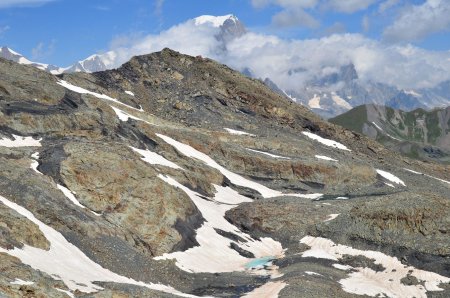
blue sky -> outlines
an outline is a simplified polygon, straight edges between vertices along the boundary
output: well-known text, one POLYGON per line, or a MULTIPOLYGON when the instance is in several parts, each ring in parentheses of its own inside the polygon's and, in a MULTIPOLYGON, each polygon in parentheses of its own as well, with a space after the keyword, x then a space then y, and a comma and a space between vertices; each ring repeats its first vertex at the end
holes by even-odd
POLYGON ((450 1, 424 0, 235 0, 167 0, 163 1, 125 0, 97 1, 69 0, 0 0, 0 44, 9 46, 33 60, 65 66, 95 53, 109 50, 113 41, 125 36, 138 38, 150 34, 157 34, 187 20, 203 14, 220 15, 233 13, 253 32, 275 35, 283 39, 315 39, 335 33, 359 33, 370 39, 385 43, 411 44, 428 50, 443 51, 450 51, 450 1), (433 11, 434 17, 426 17, 427 10, 419 10, 428 4, 436 6, 432 9, 439 9, 438 14, 433 11), (423 19, 416 21, 424 26, 415 28, 416 24, 410 20, 416 16, 423 19), (404 23, 397 24, 404 18, 404 23))

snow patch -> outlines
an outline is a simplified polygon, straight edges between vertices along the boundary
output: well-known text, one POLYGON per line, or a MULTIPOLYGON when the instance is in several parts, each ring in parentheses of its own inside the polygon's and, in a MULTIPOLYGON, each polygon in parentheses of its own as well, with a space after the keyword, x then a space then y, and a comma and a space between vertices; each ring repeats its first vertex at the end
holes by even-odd
POLYGON ((346 271, 352 269, 353 269, 353 267, 348 265, 336 264, 331 265, 335 268, 337 268, 337 269, 346 271))
POLYGON ((277 155, 266 152, 256 150, 248 148, 246 148, 247 150, 257 153, 266 155, 274 158, 283 159, 287 159, 289 160, 290 158, 277 155))
POLYGON ((35 283, 31 281, 25 281, 18 278, 17 277, 14 281, 10 282, 10 284, 19 285, 32 285, 35 283))
POLYGON ((304 272, 308 275, 322 276, 324 275, 314 272, 310 271, 306 271, 304 272))
MULTIPOLYGON (((307 245, 311 248, 301 254, 304 257, 310 257, 330 259, 336 261, 340 259, 345 255, 356 256, 364 256, 370 259, 374 259, 374 263, 383 266, 386 270, 377 272, 369 268, 354 268, 355 272, 351 272, 348 277, 339 281, 344 291, 359 295, 398 297, 427 297, 426 291, 443 291, 438 286, 442 283, 446 283, 450 282, 450 278, 445 277, 435 273, 417 269, 411 266, 406 266, 400 262, 397 258, 386 255, 380 252, 367 250, 360 250, 352 248, 348 246, 337 244, 330 240, 325 238, 306 236, 300 240, 300 243, 307 245), (414 276, 423 284, 413 285, 403 285, 400 280, 408 275, 414 276)), ((337 268, 335 263, 333 266, 337 268)))
POLYGON ((110 106, 114 111, 118 117, 120 121, 126 122, 130 119, 136 120, 137 121, 141 121, 153 126, 158 126, 155 124, 153 124, 149 122, 138 117, 132 115, 122 110, 112 106, 110 106))
POLYGON ((408 95, 411 95, 417 97, 422 97, 422 95, 413 90, 403 90, 404 93, 408 95))
POLYGON ((338 162, 338 160, 325 156, 321 155, 315 155, 316 158, 319 159, 330 161, 338 162))
POLYGON ((334 93, 332 93, 332 98, 333 102, 339 106, 349 110, 353 108, 350 104, 338 95, 334 93))
POLYGON ((308 102, 308 106, 311 108, 318 109, 322 109, 322 107, 320 105, 320 96, 319 96, 316 94, 314 94, 313 98, 311 98, 308 102))
POLYGON ((242 298, 277 298, 279 294, 279 293, 287 284, 283 282, 279 281, 275 282, 269 282, 256 289, 251 292, 246 294, 247 295, 242 296, 242 298))
POLYGON ((236 17, 231 14, 223 16, 216 16, 206 15, 200 16, 194 19, 196 27, 197 26, 205 24, 209 24, 216 28, 218 28, 222 26, 225 22, 226 21, 230 19, 231 20, 236 23, 238 20, 236 17))
POLYGON ((40 175, 44 175, 42 173, 37 170, 37 169, 39 165, 38 158, 39 160, 39 152, 36 152, 31 155, 32 161, 31 165, 30 166, 31 169, 37 173, 42 174, 40 175))
POLYGON ((350 151, 346 146, 342 144, 335 141, 329 139, 323 138, 317 135, 310 132, 304 131, 301 133, 303 134, 311 139, 315 140, 327 146, 343 150, 350 151))
POLYGON ((162 156, 156 153, 149 150, 144 150, 136 148, 130 146, 130 148, 134 151, 138 153, 142 156, 142 160, 152 165, 159 165, 169 167, 175 169, 179 169, 183 170, 181 167, 174 163, 168 160, 162 156))
POLYGON ((85 89, 71 84, 63 80, 61 80, 56 83, 67 89, 76 92, 80 94, 88 94, 96 97, 100 99, 111 101, 116 103, 127 107, 134 110, 141 111, 141 109, 138 109, 121 102, 120 101, 116 99, 106 95, 93 92, 90 91, 85 89))
POLYGON ((75 298, 74 294, 69 291, 57 288, 54 288, 58 291, 64 293, 67 295, 71 298, 75 298))
POLYGON ((19 147, 41 147, 41 143, 42 139, 37 140, 32 137, 26 137, 18 136, 13 134, 13 139, 6 138, 0 139, 0 147, 6 147, 10 148, 19 147))
POLYGON ((403 185, 401 186, 406 186, 404 182, 400 179, 394 175, 388 172, 382 170, 376 169, 376 172, 384 178, 396 184, 403 185))
POLYGON ((428 177, 442 182, 448 184, 450 184, 450 181, 444 180, 430 175, 414 171, 410 169, 405 168, 403 169, 414 174, 427 176, 428 177))
POLYGON ((197 150, 190 146, 177 141, 167 136, 160 134, 156 134, 156 135, 175 148, 184 155, 188 157, 197 159, 203 162, 207 165, 218 170, 233 183, 233 184, 250 188, 255 190, 259 192, 263 197, 268 198, 282 196, 293 196, 302 198, 315 199, 322 197, 322 194, 314 193, 316 194, 283 194, 282 192, 271 189, 265 186, 258 183, 245 178, 226 169, 220 165, 209 156, 197 150))
POLYGON ((129 95, 134 97, 135 96, 133 92, 127 90, 127 91, 124 92, 129 95))
POLYGON ((328 219, 327 219, 323 222, 327 222, 333 220, 339 216, 341 214, 330 214, 328 215, 328 219))
POLYGON ((196 231, 196 239, 200 245, 189 249, 183 252, 177 252, 166 254, 155 259, 159 260, 164 259, 176 259, 176 265, 183 270, 190 272, 207 272, 211 273, 224 272, 243 271, 247 269, 246 264, 253 260, 266 257, 275 258, 284 256, 284 251, 280 243, 270 238, 261 238, 257 241, 247 234, 241 231, 225 219, 225 213, 239 204, 243 202, 251 202, 252 200, 239 194, 230 188, 214 185, 216 192, 214 198, 206 199, 199 194, 180 184, 172 178, 160 175, 158 177, 169 184, 182 190, 189 196, 201 213, 206 222, 196 231), (242 256, 235 250, 229 246, 233 243, 241 248, 254 254, 255 259, 250 259, 242 256), (215 229, 219 229, 237 236, 245 241, 235 241, 218 234, 215 229))
POLYGON ((231 134, 240 135, 246 135, 254 137, 256 136, 253 134, 252 134, 242 131, 236 130, 228 128, 224 128, 224 130, 225 130, 231 134))
POLYGON ((64 282, 70 290, 74 291, 78 290, 85 293, 92 293, 104 289, 99 286, 92 283, 96 281, 101 282, 110 282, 130 284, 135 285, 184 297, 197 297, 192 295, 179 292, 171 287, 159 284, 146 283, 122 276, 104 268, 90 259, 80 250, 75 246, 66 240, 62 234, 37 219, 31 212, 15 203, 10 201, 0 195, 0 202, 17 212, 29 220, 37 225, 46 238, 50 243, 50 248, 48 251, 29 246, 25 244, 22 249, 16 248, 9 250, 0 247, 0 252, 19 258, 23 263, 48 274, 56 279, 56 276, 64 282))
POLYGON ((383 130, 379 125, 374 122, 371 122, 378 130, 383 131, 383 130))
POLYGON ((295 102, 299 101, 298 100, 297 98, 293 97, 286 92, 287 91, 282 90, 283 93, 290 99, 295 102))
MULTIPOLYGON (((67 198, 74 204, 80 208, 89 210, 77 200, 73 192, 71 191, 67 188, 59 184, 57 184, 57 188, 63 192, 66 197, 67 198)), ((102 215, 90 210, 93 214, 97 216, 101 216, 102 215)))

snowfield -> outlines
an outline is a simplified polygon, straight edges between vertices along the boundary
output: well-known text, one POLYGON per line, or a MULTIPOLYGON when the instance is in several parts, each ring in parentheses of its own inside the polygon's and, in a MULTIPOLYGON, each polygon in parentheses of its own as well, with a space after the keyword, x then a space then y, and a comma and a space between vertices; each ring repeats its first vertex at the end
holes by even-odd
POLYGON ((385 269, 379 272, 373 270, 369 268, 354 268, 333 263, 333 267, 344 270, 354 269, 354 271, 349 273, 348 277, 339 281, 344 291, 359 295, 377 296, 400 297, 407 297, 427 298, 426 291, 443 291, 438 285, 450 282, 450 278, 445 277, 435 273, 422 270, 402 264, 398 259, 376 251, 354 249, 348 246, 337 244, 330 240, 325 238, 306 236, 300 240, 300 243, 305 244, 311 248, 302 253, 302 257, 308 257, 328 259, 336 261, 340 260, 344 255, 357 256, 364 256, 370 259, 373 259, 375 264, 382 265, 385 269), (401 279, 409 275, 418 279, 421 284, 413 285, 406 285, 401 282, 401 279))
MULTIPOLYGON (((284 256, 284 252, 280 243, 270 238, 261 238, 257 240, 242 232, 235 226, 228 222, 225 218, 225 213, 239 204, 243 202, 251 202, 252 200, 239 194, 230 188, 214 185, 216 192, 214 198, 206 199, 197 193, 180 184, 172 178, 160 175, 159 178, 171 185, 185 192, 191 199, 200 211, 205 221, 201 227, 196 231, 196 239, 200 245, 181 252, 176 252, 167 254, 154 258, 158 260, 165 259, 176 259, 176 265, 183 270, 190 272, 207 272, 211 273, 241 271, 247 270, 246 264, 250 263, 254 259, 265 258, 274 259, 284 256), (232 243, 249 252, 253 253, 256 258, 246 258, 230 247, 232 243), (234 241, 217 233, 216 228, 239 237, 242 241, 234 241)), ((264 270, 263 274, 267 274, 264 270)))

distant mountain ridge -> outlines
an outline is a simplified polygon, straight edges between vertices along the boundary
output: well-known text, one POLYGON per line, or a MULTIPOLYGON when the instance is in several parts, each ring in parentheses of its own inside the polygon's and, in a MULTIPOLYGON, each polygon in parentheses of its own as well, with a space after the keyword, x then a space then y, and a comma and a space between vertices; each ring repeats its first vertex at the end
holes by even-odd
POLYGON ((57 74, 77 72, 85 72, 90 73, 92 72, 103 71, 112 67, 112 57, 114 57, 114 52, 108 52, 104 54, 100 55, 95 54, 83 60, 77 62, 71 66, 64 68, 53 65, 36 62, 31 61, 25 57, 21 54, 5 46, 0 48, 0 57, 9 60, 25 65, 30 65, 42 70, 49 72, 53 74, 57 74))
POLYGON ((329 121, 370 137, 385 145, 410 157, 421 159, 450 163, 450 107, 444 108, 438 108, 428 111, 420 108, 408 112, 384 106, 370 104, 357 107, 343 114, 329 120, 329 121))
POLYGON ((384 105, 396 109, 400 109, 406 111, 411 111, 420 108, 430 110, 437 107, 443 108, 450 105, 450 81, 443 82, 432 88, 423 88, 415 90, 408 90, 400 89, 394 86, 378 82, 364 81, 359 78, 356 70, 353 64, 349 64, 341 67, 338 71, 322 77, 311 79, 304 87, 299 90, 285 90, 289 97, 297 99, 295 101, 309 107, 316 113, 325 118, 331 118, 346 112, 355 107, 366 104, 371 104, 384 105))

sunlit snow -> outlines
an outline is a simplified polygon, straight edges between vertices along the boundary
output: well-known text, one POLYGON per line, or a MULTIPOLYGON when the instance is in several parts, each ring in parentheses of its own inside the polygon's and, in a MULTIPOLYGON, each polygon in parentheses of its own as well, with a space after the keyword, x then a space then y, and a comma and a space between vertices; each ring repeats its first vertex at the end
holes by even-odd
POLYGON ((338 162, 338 160, 325 156, 321 155, 315 155, 316 158, 319 159, 330 161, 338 162))
POLYGON ((63 80, 61 80, 57 82, 57 83, 65 88, 78 93, 83 94, 88 94, 96 97, 100 99, 108 100, 135 110, 140 111, 143 109, 138 109, 121 102, 116 99, 106 95, 93 92, 90 91, 85 89, 71 84, 63 80))
POLYGON ((42 173, 37 170, 37 169, 39 165, 38 158, 39 160, 39 152, 36 152, 31 155, 32 161, 32 162, 30 166, 31 169, 37 173, 41 174, 42 176, 42 173))
MULTIPOLYGON (((440 284, 450 282, 450 278, 445 277, 435 273, 417 269, 411 266, 407 266, 401 263, 397 258, 386 255, 380 252, 367 250, 359 250, 344 245, 336 244, 332 241, 325 238, 307 236, 301 239, 300 243, 307 245, 311 248, 301 254, 304 257, 309 257, 330 259, 336 261, 346 255, 353 256, 364 256, 370 259, 374 259, 374 263, 380 265, 386 269, 378 272, 371 269, 362 267, 354 268, 355 272, 349 273, 348 277, 339 281, 345 291, 359 295, 398 297, 420 297, 427 298, 426 291, 443 291, 438 287, 440 284), (401 279, 409 275, 415 277, 419 280, 420 284, 414 285, 406 285, 401 282, 401 279)), ((351 268, 342 267, 338 269, 346 270, 351 268)), ((332 265, 337 268, 336 264, 332 265)))
POLYGON ((253 189, 257 191, 266 198, 281 196, 293 196, 302 198, 315 199, 322 197, 322 194, 317 193, 313 194, 283 194, 282 192, 271 189, 263 185, 245 178, 226 169, 220 165, 209 156, 197 150, 190 146, 177 141, 167 136, 160 134, 155 134, 169 144, 176 148, 181 153, 188 157, 197 159, 203 162, 209 166, 218 170, 234 184, 237 185, 247 187, 253 189))
POLYGON ((450 184, 450 181, 444 180, 430 175, 426 174, 411 170, 411 169, 404 168, 404 170, 405 170, 411 173, 418 175, 423 175, 430 178, 440 181, 447 184, 450 184))
POLYGON ((406 186, 404 182, 400 179, 394 175, 388 172, 382 170, 376 169, 376 172, 384 178, 392 182, 393 183, 398 184, 404 186, 406 186))
POLYGON ((174 163, 168 160, 162 156, 156 153, 149 150, 144 150, 136 148, 130 146, 130 148, 134 151, 138 153, 142 156, 142 160, 150 164, 155 165, 160 165, 176 169, 182 169, 181 167, 174 163))
POLYGON ((335 148, 348 151, 351 151, 344 145, 335 141, 329 139, 323 138, 317 135, 310 132, 304 131, 301 133, 303 134, 311 139, 315 140, 323 144, 324 145, 335 148))
POLYGON ((114 111, 118 117, 120 121, 126 122, 130 119, 136 120, 137 121, 141 121, 153 126, 158 126, 158 125, 151 123, 138 117, 132 115, 118 108, 111 106, 110 106, 114 111))
POLYGON ((329 214, 328 217, 329 218, 325 220, 325 222, 333 220, 339 216, 341 214, 329 214))
POLYGON ((11 148, 16 147, 39 147, 41 146, 41 142, 42 138, 37 140, 32 137, 26 137, 18 136, 13 134, 13 139, 6 138, 0 139, 0 147, 7 147, 11 148))
POLYGON ((274 158, 281 159, 290 159, 289 157, 285 157, 277 155, 262 151, 260 151, 252 149, 246 148, 247 150, 257 153, 269 156, 274 158))
POLYGON ((18 278, 17 277, 14 281, 10 282, 10 284, 19 285, 32 285, 35 283, 31 281, 25 281, 18 278))
POLYGON ((277 282, 269 282, 256 289, 249 293, 248 293, 240 298, 277 298, 279 294, 279 293, 287 284, 283 282, 279 281, 275 281, 277 282))
POLYGON ((200 245, 189 249, 183 252, 177 252, 166 254, 155 259, 176 259, 176 265, 182 269, 191 272, 223 272, 242 271, 246 270, 246 265, 252 260, 241 255, 235 250, 230 247, 233 242, 241 248, 254 254, 255 258, 262 258, 266 257, 275 258, 281 257, 285 254, 280 243, 270 238, 262 238, 256 240, 241 231, 225 219, 225 212, 237 206, 237 204, 244 202, 251 202, 252 200, 239 194, 230 188, 214 185, 216 192, 214 198, 206 199, 199 194, 180 184, 172 178, 161 175, 158 177, 171 185, 180 189, 188 195, 200 211, 205 221, 200 228, 196 230, 196 239, 200 245), (219 229, 226 232, 231 233, 243 239, 244 241, 235 241, 218 234, 215 229, 219 229))
POLYGON ((228 128, 224 128, 224 130, 225 130, 231 134, 240 135, 242 135, 255 136, 255 135, 242 131, 232 129, 228 128))

